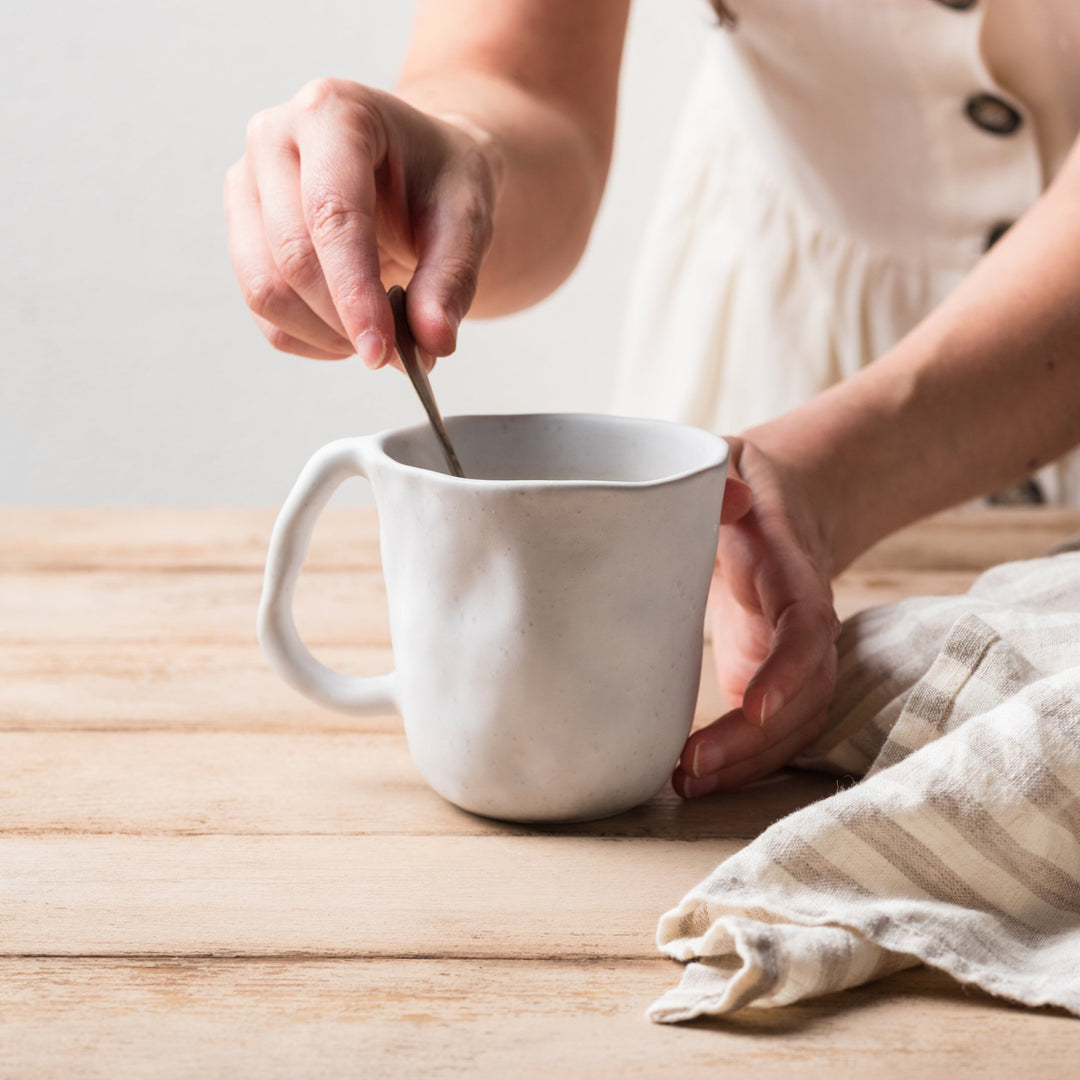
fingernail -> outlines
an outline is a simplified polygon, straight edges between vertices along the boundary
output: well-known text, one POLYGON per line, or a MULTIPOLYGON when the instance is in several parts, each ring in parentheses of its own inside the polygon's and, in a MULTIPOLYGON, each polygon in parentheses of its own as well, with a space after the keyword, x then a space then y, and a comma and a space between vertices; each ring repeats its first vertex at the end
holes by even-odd
POLYGON ((460 319, 452 312, 444 311, 444 320, 450 333, 454 347, 456 347, 456 342, 458 331, 460 324, 460 319))
POLYGON ((717 777, 708 777, 697 779, 682 776, 680 785, 676 786, 676 793, 686 800, 709 794, 717 790, 720 782, 717 777))
POLYGON ((354 342, 356 353, 368 368, 376 369, 382 366, 387 350, 386 340, 378 330, 370 329, 361 333, 354 342))
POLYGON ((778 712, 783 704, 783 699, 781 694, 775 690, 770 690, 765 694, 762 704, 760 723, 762 726, 778 712))
POLYGON ((725 765, 725 755, 721 746, 704 742, 695 747, 690 764, 689 772, 692 777, 699 778, 716 772, 725 765))

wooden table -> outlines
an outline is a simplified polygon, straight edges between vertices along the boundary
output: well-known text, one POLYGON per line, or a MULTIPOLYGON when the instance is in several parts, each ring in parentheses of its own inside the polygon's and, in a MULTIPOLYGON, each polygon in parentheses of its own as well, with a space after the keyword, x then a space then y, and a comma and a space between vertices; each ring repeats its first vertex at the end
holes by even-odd
MULTIPOLYGON (((1077 1076, 1080 1022, 1058 1011, 1016 1009, 923 968, 812 1003, 679 1027, 650 1025, 643 1011, 681 972, 653 946, 656 918, 717 863, 783 814, 836 789, 829 779, 791 773, 747 791, 683 805, 668 791, 640 810, 597 824, 541 830, 502 825, 459 812, 428 790, 412 767, 397 717, 358 720, 320 711, 277 681, 259 654, 252 629, 272 512, 229 510, 2 510, 0 518, 0 1078, 458 1076, 590 1078, 723 1075, 724 1066, 752 1069, 755 1079, 798 1077, 1077 1076)), ((911 593, 960 591, 986 564, 1036 553, 1080 527, 1078 513, 1000 510, 936 518, 873 551, 837 584, 842 613, 911 593)), ((391 666, 374 517, 366 511, 337 511, 321 522, 298 594, 299 628, 320 655, 360 674, 391 666)), ((705 679, 701 716, 719 709, 715 688, 705 679)))

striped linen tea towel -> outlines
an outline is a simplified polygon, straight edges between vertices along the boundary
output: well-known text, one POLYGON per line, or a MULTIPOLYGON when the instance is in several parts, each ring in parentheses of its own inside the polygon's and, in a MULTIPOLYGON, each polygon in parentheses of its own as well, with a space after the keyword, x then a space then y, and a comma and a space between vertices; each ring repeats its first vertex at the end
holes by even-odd
POLYGON ((774 1007, 864 983, 922 962, 996 995, 1033 1006, 1055 1004, 1080 1015, 1080 551, 995 566, 961 596, 914 598, 864 612, 847 621, 841 634, 838 684, 827 734, 794 764, 862 780, 777 822, 693 889, 658 925, 658 944, 670 957, 689 962, 680 984, 651 1005, 649 1016, 657 1022, 676 1022, 753 1006, 774 1007))

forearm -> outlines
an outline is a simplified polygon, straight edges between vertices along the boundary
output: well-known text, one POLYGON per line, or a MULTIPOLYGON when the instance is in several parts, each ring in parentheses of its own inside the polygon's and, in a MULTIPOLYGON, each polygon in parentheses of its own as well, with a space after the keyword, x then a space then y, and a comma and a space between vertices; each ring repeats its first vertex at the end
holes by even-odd
POLYGON ((954 294, 893 349, 855 377, 780 418, 747 433, 749 440, 790 465, 819 507, 836 571, 881 537, 925 515, 1004 486, 1026 476, 1080 442, 1080 161, 1076 151, 1052 188, 976 268, 954 294))
POLYGON ((482 317, 500 315, 529 306, 550 293, 572 272, 585 247, 601 200, 609 159, 596 151, 573 121, 545 102, 496 77, 474 73, 454 73, 401 85, 398 94, 415 107, 453 122, 478 140, 482 152, 489 157, 496 180, 497 200, 492 244, 482 266, 477 292, 469 314, 482 317))
POLYGON ((472 314, 497 315, 529 305, 551 292, 572 271, 585 247, 604 189, 613 141, 618 78, 629 0, 454 0, 428 0, 420 5, 414 37, 398 88, 399 95, 422 111, 450 120, 475 137, 492 164, 498 190, 492 245, 484 262, 472 314))

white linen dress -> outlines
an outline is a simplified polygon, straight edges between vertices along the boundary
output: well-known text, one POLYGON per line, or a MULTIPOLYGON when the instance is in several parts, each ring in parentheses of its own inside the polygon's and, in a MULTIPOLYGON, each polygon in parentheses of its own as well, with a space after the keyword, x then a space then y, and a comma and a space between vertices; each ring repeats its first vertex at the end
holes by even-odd
MULTIPOLYGON (((1041 196, 1080 130, 1080 0, 730 0, 736 26, 715 30, 681 122, 631 295, 615 403, 618 412, 677 420, 733 434, 799 404, 887 351, 959 283, 996 239, 1041 196)), ((1042 502, 1080 504, 1080 455, 1074 454, 1036 474, 1042 502)), ((1042 366, 1032 357, 1033 378, 1042 366)))

